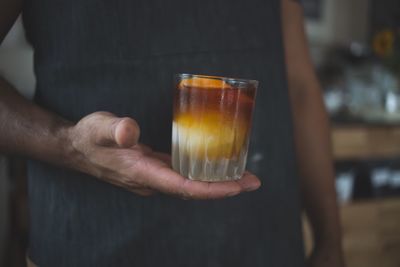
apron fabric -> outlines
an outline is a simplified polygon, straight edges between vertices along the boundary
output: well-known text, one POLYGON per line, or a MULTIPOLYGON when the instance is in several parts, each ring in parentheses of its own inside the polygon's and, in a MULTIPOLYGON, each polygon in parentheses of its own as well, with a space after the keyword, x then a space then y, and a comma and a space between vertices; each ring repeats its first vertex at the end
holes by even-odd
POLYGON ((87 175, 55 167, 42 162, 30 161, 28 175, 30 214, 30 233, 29 258, 40 267, 138 266, 143 267, 223 267, 232 266, 255 267, 304 267, 304 255, 301 232, 299 187, 295 161, 291 119, 281 33, 280 0, 170 0, 26 0, 23 13, 27 36, 35 51, 35 72, 37 79, 35 103, 72 121, 77 121, 84 116, 96 111, 108 111, 120 116, 129 116, 137 120, 141 128, 141 142, 158 151, 170 152, 171 130, 173 75, 177 73, 190 73, 256 79, 260 81, 253 124, 248 164, 248 168, 260 177, 263 185, 258 191, 227 199, 214 201, 185 201, 164 195, 141 197, 87 175))

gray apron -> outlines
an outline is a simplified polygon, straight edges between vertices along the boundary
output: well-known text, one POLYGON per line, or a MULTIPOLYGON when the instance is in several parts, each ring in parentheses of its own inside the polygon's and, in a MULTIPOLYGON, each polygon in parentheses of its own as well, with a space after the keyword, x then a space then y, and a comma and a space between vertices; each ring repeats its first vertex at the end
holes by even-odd
POLYGON ((23 13, 28 38, 34 47, 37 84, 35 99, 37 104, 72 121, 77 121, 87 114, 101 110, 135 118, 141 127, 141 142, 159 151, 170 152, 173 74, 182 72, 256 79, 260 81, 251 144, 248 167, 261 178, 263 185, 258 191, 223 200, 213 201, 185 201, 162 195, 144 198, 83 174, 51 166, 42 162, 30 161, 29 169, 30 238, 29 257, 40 267, 138 266, 143 267, 225 267, 232 266, 255 267, 295 267, 304 265, 300 218, 299 188, 295 165, 292 127, 283 53, 279 0, 87 0, 26 0, 23 13))

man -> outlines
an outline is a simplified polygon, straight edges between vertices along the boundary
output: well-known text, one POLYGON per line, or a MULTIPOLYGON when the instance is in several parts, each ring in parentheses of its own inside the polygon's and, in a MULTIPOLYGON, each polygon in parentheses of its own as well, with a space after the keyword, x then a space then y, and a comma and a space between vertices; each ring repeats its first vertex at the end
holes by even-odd
POLYGON ((266 266, 304 266, 300 221, 300 186, 302 191, 304 206, 314 229, 315 247, 308 265, 317 267, 343 266, 329 143, 329 131, 318 84, 309 55, 303 29, 302 7, 293 0, 202 1, 122 0, 81 0, 61 1, 3 0, 0 4, 0 35, 2 40, 18 15, 22 12, 28 38, 34 49, 37 86, 34 104, 24 99, 3 79, 0 84, 0 151, 24 155, 33 159, 29 164, 30 243, 28 255, 37 266, 266 266), (172 171, 169 166, 170 129, 171 125, 171 76, 180 72, 241 77, 260 80, 248 166, 263 180, 263 187, 257 177, 247 172, 238 182, 208 183, 190 181, 172 171), (292 133, 293 132, 300 178, 297 182, 292 133), (258 187, 257 191, 226 198, 258 187))

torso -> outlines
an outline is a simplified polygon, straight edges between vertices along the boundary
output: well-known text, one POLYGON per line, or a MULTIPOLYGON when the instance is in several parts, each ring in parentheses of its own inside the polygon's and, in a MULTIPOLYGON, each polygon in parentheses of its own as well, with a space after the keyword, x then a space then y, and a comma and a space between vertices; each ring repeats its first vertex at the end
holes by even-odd
POLYGON ((130 0, 109 1, 105 0, 26 0, 24 18, 28 36, 35 50, 35 69, 37 77, 36 103, 73 121, 95 111, 106 110, 121 116, 130 116, 136 119, 141 127, 141 141, 156 150, 168 152, 170 148, 172 108, 172 84, 173 74, 182 72, 256 79, 260 81, 257 99, 248 167, 261 178, 264 186, 256 192, 220 201, 184 201, 161 195, 149 198, 143 198, 85 175, 56 168, 46 164, 32 161, 29 166, 29 196, 31 216, 30 258, 40 266, 86 266, 149 266, 221 267, 230 266, 267 266, 292 267, 303 266, 303 253, 301 235, 298 184, 295 168, 291 120, 280 29, 280 0, 249 0, 245 1, 211 0, 196 1, 130 0))

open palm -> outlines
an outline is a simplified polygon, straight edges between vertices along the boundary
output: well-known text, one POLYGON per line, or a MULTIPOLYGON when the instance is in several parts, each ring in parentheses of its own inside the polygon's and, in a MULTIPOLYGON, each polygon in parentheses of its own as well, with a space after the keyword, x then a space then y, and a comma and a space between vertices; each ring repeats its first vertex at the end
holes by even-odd
POLYGON ((260 185, 260 180, 247 171, 240 180, 214 183, 190 180, 173 171, 170 164, 171 160, 169 155, 153 151, 149 148, 137 143, 139 135, 139 129, 135 121, 129 118, 118 118, 109 113, 97 112, 82 119, 71 131, 71 138, 75 139, 74 150, 80 154, 81 162, 79 170, 83 171, 110 183, 124 188, 140 195, 147 196, 159 192, 187 199, 216 199, 236 195, 242 192, 256 190, 260 185))

